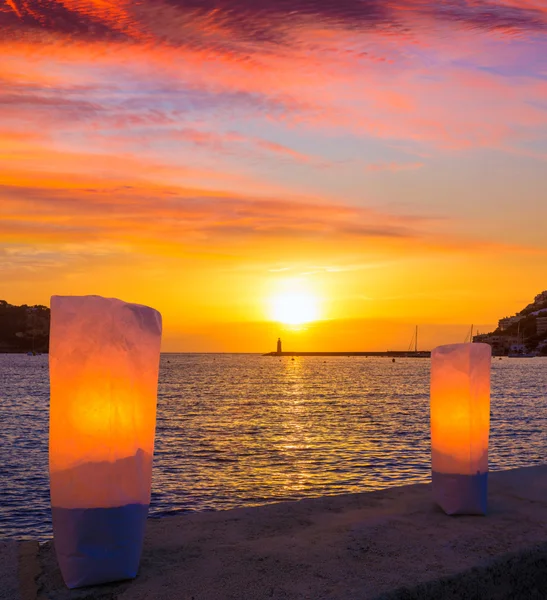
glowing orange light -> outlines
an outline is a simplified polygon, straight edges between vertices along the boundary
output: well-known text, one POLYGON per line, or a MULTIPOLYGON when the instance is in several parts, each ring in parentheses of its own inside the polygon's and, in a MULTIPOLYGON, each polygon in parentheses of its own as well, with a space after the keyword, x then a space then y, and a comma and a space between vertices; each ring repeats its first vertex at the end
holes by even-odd
POLYGON ((467 513, 484 513, 486 509, 486 478, 488 470, 488 455, 491 347, 486 344, 457 344, 434 348, 431 358, 431 435, 433 488, 435 500, 448 514, 467 513))
POLYGON ((150 499, 151 474, 155 427, 157 387, 161 333, 161 316, 151 308, 96 296, 54 297, 51 302, 50 365, 51 398, 50 411, 50 486, 56 551, 65 581, 70 588, 134 577, 138 566, 146 516, 150 499))

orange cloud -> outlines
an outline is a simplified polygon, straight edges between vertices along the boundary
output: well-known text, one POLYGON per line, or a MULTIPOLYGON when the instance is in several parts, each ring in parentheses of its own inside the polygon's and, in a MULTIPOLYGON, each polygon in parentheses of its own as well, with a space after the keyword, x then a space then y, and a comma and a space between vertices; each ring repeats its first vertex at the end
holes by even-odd
POLYGON ((14 0, 6 0, 7 5, 12 9, 19 18, 22 18, 22 15, 17 6, 14 0))
MULTIPOLYGON (((230 239, 257 236, 283 238, 304 237, 308 235, 332 238, 350 234, 365 237, 411 237, 415 234, 408 227, 404 216, 391 216, 353 207, 324 204, 310 204, 265 198, 259 199, 202 193, 196 196, 191 190, 177 189, 164 189, 130 186, 79 189, 75 188, 63 189, 58 185, 54 189, 48 188, 13 186, 0 186, 0 195, 2 201, 0 233, 6 238, 15 238, 19 241, 35 240, 43 236, 64 242, 89 239, 170 240, 175 242, 183 239, 195 243, 229 243, 230 239)), ((416 218, 408 218, 408 225, 417 226, 416 218)))

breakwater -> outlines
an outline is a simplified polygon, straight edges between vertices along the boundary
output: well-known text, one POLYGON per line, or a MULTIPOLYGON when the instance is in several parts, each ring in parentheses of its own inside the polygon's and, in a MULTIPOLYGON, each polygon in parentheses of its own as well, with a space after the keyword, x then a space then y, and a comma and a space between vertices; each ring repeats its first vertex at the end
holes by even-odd
POLYGON ((290 357, 315 356, 326 356, 333 357, 337 356, 344 357, 356 356, 363 357, 383 357, 430 358, 432 352, 428 351, 411 352, 405 351, 390 351, 350 352, 277 352, 272 352, 266 353, 262 356, 268 356, 281 357, 286 356, 290 357))

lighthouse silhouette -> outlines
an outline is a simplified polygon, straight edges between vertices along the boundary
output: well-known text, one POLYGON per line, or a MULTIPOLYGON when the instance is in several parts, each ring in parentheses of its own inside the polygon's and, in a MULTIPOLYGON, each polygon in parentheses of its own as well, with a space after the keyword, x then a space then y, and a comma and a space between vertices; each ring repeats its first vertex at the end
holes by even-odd
POLYGON ((282 343, 280 338, 278 338, 277 345, 277 354, 281 354, 282 352, 282 343))

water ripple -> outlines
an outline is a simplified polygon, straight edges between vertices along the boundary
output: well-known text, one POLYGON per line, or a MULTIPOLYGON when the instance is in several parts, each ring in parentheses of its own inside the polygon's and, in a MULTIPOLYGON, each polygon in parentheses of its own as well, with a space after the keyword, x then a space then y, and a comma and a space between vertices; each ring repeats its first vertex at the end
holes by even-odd
MULTIPOLYGON (((306 497, 372 490, 407 483, 428 481, 430 465, 428 384, 429 360, 400 359, 395 363, 384 359, 351 357, 279 359, 254 355, 179 355, 162 355, 151 510, 152 516, 183 512, 226 509, 306 497)), ((47 356, 0 355, 0 421, 2 440, 0 447, 0 479, 3 485, 0 512, 0 537, 45 539, 51 535, 47 465, 49 392, 47 356)), ((492 409, 490 455, 490 468, 494 470, 542 463, 547 449, 547 359, 496 360, 492 366, 492 409)))

